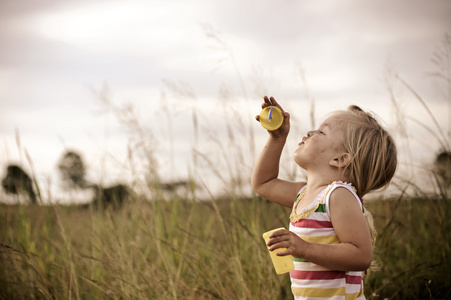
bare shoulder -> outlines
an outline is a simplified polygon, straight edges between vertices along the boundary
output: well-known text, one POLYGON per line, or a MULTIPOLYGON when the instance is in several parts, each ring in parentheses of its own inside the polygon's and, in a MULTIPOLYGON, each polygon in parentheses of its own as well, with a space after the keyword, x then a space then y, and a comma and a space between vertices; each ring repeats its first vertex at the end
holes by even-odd
POLYGON ((365 241, 365 244, 369 239, 369 234, 363 212, 358 200, 352 192, 345 188, 337 188, 330 194, 330 217, 336 232, 342 242, 348 242, 353 241, 354 245, 358 241, 365 241))
POLYGON ((359 201, 353 193, 346 188, 338 187, 331 192, 329 203, 330 209, 330 215, 332 222, 338 223, 360 223, 364 221, 364 216, 359 201))
POLYGON ((358 208, 361 213, 361 211, 359 201, 356 197, 351 191, 346 188, 342 187, 336 187, 332 192, 330 196, 330 204, 331 208, 340 206, 341 207, 345 206, 346 207, 354 207, 358 208))

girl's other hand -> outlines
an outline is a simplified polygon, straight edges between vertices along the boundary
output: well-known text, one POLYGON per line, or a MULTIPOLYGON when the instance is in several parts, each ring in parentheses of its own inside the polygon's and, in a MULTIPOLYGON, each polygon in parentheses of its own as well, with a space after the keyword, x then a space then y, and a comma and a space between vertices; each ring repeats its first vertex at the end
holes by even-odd
POLYGON ((280 248, 286 248, 286 251, 279 251, 275 254, 278 256, 292 255, 294 257, 300 258, 304 258, 304 256, 308 246, 308 242, 305 241, 299 237, 294 233, 286 229, 282 229, 274 232, 271 234, 270 239, 267 245, 270 251, 273 251, 280 248))
MULTIPOLYGON (((289 132, 290 128, 290 117, 289 113, 284 111, 283 109, 273 97, 268 98, 268 96, 264 96, 264 102, 262 105, 262 109, 269 106, 274 106, 280 109, 281 110, 284 117, 284 120, 281 126, 276 130, 272 131, 268 131, 271 137, 276 138, 286 138, 289 132)), ((256 117, 256 121, 260 121, 260 117, 258 114, 256 117)))

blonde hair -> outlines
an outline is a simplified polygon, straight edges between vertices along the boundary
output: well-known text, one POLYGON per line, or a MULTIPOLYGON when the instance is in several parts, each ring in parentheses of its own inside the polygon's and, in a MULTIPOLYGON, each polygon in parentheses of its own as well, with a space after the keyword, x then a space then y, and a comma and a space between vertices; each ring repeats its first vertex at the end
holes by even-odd
POLYGON ((346 180, 352 183, 357 190, 358 196, 362 198, 366 193, 386 187, 393 177, 397 167, 397 153, 396 146, 392 137, 377 121, 372 114, 365 112, 358 106, 353 105, 348 108, 350 115, 346 120, 343 141, 343 145, 345 149, 351 156, 351 162, 346 167, 345 172, 346 180))
MULTIPOLYGON (((364 111, 358 106, 353 105, 348 108, 345 120, 346 121, 343 140, 343 145, 345 149, 351 156, 351 162, 346 167, 344 173, 347 181, 352 183, 357 191, 357 195, 361 198, 369 192, 386 187, 394 176, 397 166, 397 151, 395 143, 391 136, 378 122, 372 114, 364 111)), ((368 209, 365 209, 365 217, 370 233, 372 244, 374 249, 377 234, 374 225, 372 216, 368 209)), ((373 261, 370 268, 372 270, 377 270, 377 264, 373 261)))

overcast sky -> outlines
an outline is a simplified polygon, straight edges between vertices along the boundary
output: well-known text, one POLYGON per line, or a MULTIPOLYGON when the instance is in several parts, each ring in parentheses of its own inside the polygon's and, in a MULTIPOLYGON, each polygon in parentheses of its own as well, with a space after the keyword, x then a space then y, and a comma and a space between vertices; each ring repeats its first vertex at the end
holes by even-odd
MULTIPOLYGON (((208 166, 207 159, 222 169, 225 146, 231 146, 227 126, 236 121, 243 129, 234 126, 235 143, 246 142, 246 169, 252 168, 254 156, 265 143, 266 133, 252 118, 259 113, 262 96, 267 94, 275 96, 293 116, 292 142, 287 145, 289 161, 297 143, 311 126, 311 102, 315 103, 314 113, 316 125, 327 112, 356 104, 379 115, 403 146, 410 145, 421 160, 428 161, 440 147, 436 139, 414 122, 406 122, 409 135, 408 142, 402 138, 385 81, 387 67, 397 73, 417 91, 430 108, 445 134, 449 131, 450 98, 442 92, 444 86, 426 74, 437 70, 431 59, 451 27, 451 2, 447 0, 358 1, 354 0, 332 1, 214 1, 155 1, 31 1, 3 0, 0 4, 0 133, 2 140, 0 151, 1 176, 7 163, 18 163, 31 173, 25 150, 32 160, 36 175, 43 185, 57 186, 56 164, 66 149, 74 149, 82 154, 88 165, 90 180, 108 184, 118 181, 134 181, 128 154, 137 144, 137 134, 121 122, 126 117, 114 113, 113 107, 128 108, 134 112, 132 120, 139 121, 145 139, 154 153, 159 173, 165 178, 179 179, 185 177, 196 168, 192 156, 193 148, 205 156, 203 165, 208 166), (249 142, 251 131, 255 136, 255 151, 249 142), (103 94, 110 102, 110 106, 99 100, 103 94)), ((436 130, 424 108, 399 82, 391 81, 402 112, 436 130)), ((244 147, 230 147, 228 154, 235 155, 233 149, 243 152, 244 147)))

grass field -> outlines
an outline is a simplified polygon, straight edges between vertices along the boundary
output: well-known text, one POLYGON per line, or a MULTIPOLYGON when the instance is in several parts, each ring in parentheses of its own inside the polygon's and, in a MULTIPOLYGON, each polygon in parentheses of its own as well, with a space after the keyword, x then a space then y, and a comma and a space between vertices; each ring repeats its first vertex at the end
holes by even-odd
MULTIPOLYGON (((288 210, 257 197, 248 199, 231 198, 201 202, 184 201, 179 199, 152 201, 134 200, 118 211, 100 211, 67 206, 0 206, 0 299, 291 299, 289 276, 275 274, 261 234, 270 229, 288 225, 288 210)), ((401 199, 391 200, 368 201, 367 206, 373 213, 379 234, 375 254, 381 269, 366 276, 366 297, 370 299, 449 299, 451 295, 451 269, 450 254, 451 228, 449 200, 401 199)))

